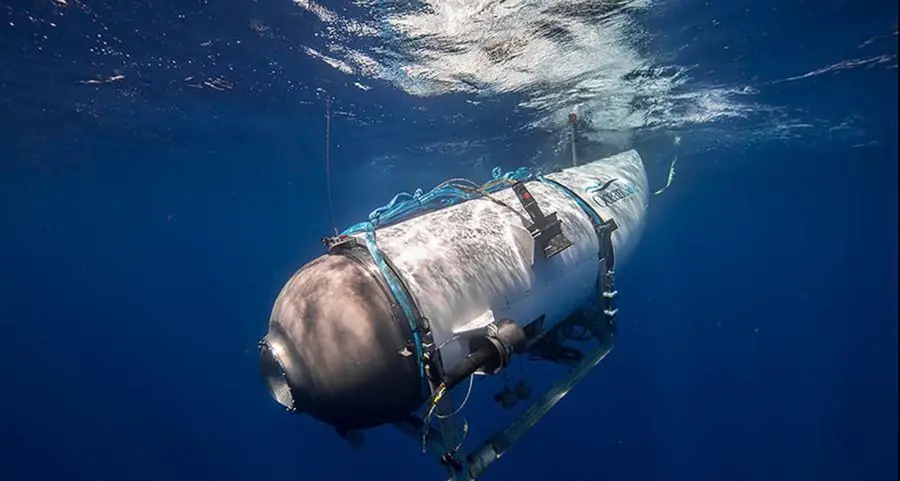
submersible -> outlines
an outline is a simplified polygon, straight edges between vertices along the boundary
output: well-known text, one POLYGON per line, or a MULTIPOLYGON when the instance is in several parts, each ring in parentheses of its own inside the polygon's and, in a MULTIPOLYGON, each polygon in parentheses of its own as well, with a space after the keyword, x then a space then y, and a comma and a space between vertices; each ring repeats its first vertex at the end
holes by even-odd
POLYGON ((372 213, 369 220, 326 240, 327 252, 300 268, 286 283, 274 302, 267 333, 259 343, 261 374, 274 399, 291 412, 305 414, 335 427, 341 434, 391 424, 427 441, 455 479, 474 480, 609 352, 616 334, 615 273, 634 251, 643 230, 648 200, 647 175, 638 152, 630 151, 544 175, 520 174, 499 176, 484 185, 450 180, 428 195, 408 196, 372 213), (470 376, 502 372, 517 356, 571 365, 572 369, 518 419, 468 454, 440 440, 440 429, 430 425, 430 416, 445 393, 470 376), (574 334, 579 327, 600 344, 591 352, 568 346, 567 341, 585 341, 584 334, 574 334))

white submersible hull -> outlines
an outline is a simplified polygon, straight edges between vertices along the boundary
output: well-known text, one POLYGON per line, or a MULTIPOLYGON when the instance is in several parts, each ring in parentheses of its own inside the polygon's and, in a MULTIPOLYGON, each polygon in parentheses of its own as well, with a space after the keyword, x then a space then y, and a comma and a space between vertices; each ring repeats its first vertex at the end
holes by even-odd
MULTIPOLYGON (((345 432, 402 421, 435 396, 476 372, 492 374, 503 369, 511 357, 527 352, 594 299, 615 297, 611 284, 613 265, 619 269, 632 253, 642 233, 648 201, 648 181, 640 156, 634 150, 521 182, 491 193, 480 189, 473 198, 383 227, 354 232, 332 239, 329 252, 305 265, 290 278, 276 299, 269 322, 269 331, 260 343, 261 372, 275 400, 293 412, 306 413, 345 432)), ((608 307, 603 311, 611 320, 615 310, 608 307)))

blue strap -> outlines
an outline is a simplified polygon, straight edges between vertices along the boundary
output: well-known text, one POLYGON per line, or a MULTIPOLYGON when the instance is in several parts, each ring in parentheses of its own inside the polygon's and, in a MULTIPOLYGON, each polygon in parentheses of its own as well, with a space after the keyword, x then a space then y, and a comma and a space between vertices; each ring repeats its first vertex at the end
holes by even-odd
MULTIPOLYGON (((596 233, 598 237, 599 250, 598 255, 602 255, 604 248, 604 241, 600 229, 604 224, 602 219, 593 208, 571 190, 567 187, 549 178, 539 175, 538 180, 554 187, 571 199, 576 202, 579 206, 589 217, 596 233)), ((604 299, 599 295, 593 302, 588 301, 589 306, 595 303, 604 304, 604 299)), ((601 271, 610 268, 607 263, 606 267, 601 266, 601 271)), ((602 280, 598 278, 598 284, 602 280)), ((604 274, 601 272, 601 278, 604 274)))
POLYGON ((427 398, 430 393, 430 387, 427 381, 424 368, 425 359, 421 334, 411 300, 406 291, 393 271, 389 266, 377 245, 374 227, 371 223, 367 223, 364 234, 367 249, 386 281, 394 298, 401 308, 408 322, 414 345, 419 377, 422 387, 423 398, 427 398))
POLYGON ((600 227, 603 223, 602 219, 596 211, 582 199, 567 187, 551 179, 547 178, 542 175, 537 176, 538 180, 553 186, 577 203, 582 210, 588 215, 595 228, 600 227))

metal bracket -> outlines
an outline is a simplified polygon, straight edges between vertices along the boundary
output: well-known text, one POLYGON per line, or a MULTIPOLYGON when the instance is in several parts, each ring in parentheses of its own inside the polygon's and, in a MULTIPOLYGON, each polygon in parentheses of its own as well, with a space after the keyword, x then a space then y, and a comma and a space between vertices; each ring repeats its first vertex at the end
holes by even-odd
POLYGON ((523 413, 504 428, 493 433, 477 448, 464 457, 454 447, 448 446, 440 429, 432 424, 425 430, 425 423, 419 418, 412 416, 406 420, 394 423, 396 427, 419 442, 423 441, 427 451, 432 453, 442 465, 446 467, 450 476, 448 481, 476 481, 490 465, 507 452, 509 448, 523 437, 568 393, 612 351, 614 337, 614 328, 607 315, 594 321, 584 323, 599 343, 598 347, 587 353, 547 391, 541 396, 523 413))
POLYGON ((542 212, 536 201, 523 182, 517 181, 512 187, 515 194, 531 220, 531 224, 527 227, 532 236, 541 247, 546 258, 551 258, 574 244, 562 233, 560 221, 555 212, 547 215, 542 212))

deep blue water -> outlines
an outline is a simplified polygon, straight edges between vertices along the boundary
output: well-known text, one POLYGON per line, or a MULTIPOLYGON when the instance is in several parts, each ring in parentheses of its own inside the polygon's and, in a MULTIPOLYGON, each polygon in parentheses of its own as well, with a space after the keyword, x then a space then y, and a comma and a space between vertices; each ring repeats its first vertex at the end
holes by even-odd
MULTIPOLYGON (((486 179, 492 166, 555 165, 566 161, 564 123, 552 128, 553 112, 520 107, 530 90, 419 96, 386 80, 335 70, 298 47, 326 48, 321 19, 287 1, 97 2, 49 0, 0 4, 0 142, 0 381, 0 480, 242 480, 443 479, 443 472, 410 441, 386 427, 371 434, 366 449, 353 451, 327 427, 283 412, 267 395, 257 375, 256 347, 278 290, 297 267, 323 252, 318 240, 332 229, 325 188, 324 91, 335 100, 331 142, 337 222, 342 227, 355 223, 398 192, 428 187, 451 175, 486 179), (186 79, 227 79, 222 91, 186 79)), ((750 113, 687 123, 665 115, 634 130, 628 144, 642 152, 653 186, 664 184, 671 157, 678 156, 676 179, 662 195, 652 198, 645 232, 633 260, 619 276, 620 335, 613 353, 483 479, 696 480, 888 481, 898 479, 897 265, 897 4, 880 1, 660 2, 633 15, 648 33, 637 49, 664 65, 692 65, 689 92, 723 86, 752 88, 750 113)), ((379 19, 384 5, 367 8, 327 4, 344 18, 379 19)), ((584 157, 616 149, 586 136, 579 145, 584 157)), ((349 48, 387 42, 384 35, 336 40, 349 48)), ((470 405, 473 420, 488 421, 494 404, 470 405)), ((589 129, 608 128, 596 119, 589 129)))

